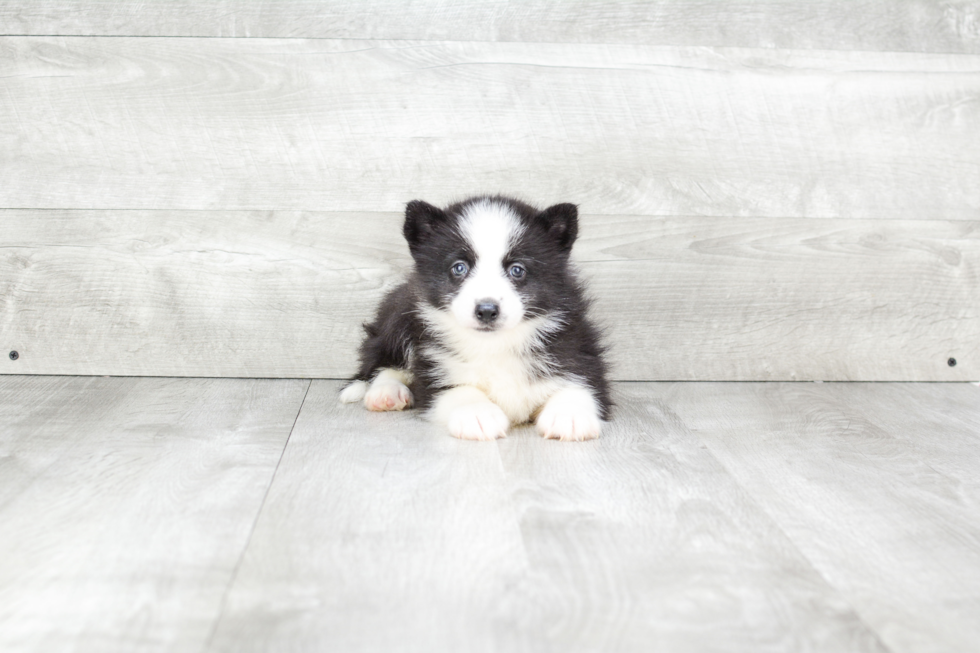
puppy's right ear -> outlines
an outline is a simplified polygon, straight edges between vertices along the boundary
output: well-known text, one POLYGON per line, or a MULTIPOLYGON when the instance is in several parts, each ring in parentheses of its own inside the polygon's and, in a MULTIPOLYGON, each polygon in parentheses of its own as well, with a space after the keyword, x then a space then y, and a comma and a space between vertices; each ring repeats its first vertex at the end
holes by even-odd
POLYGON ((403 234, 414 256, 417 248, 429 238, 438 224, 446 222, 448 218, 444 211, 432 205, 420 200, 413 200, 406 205, 405 218, 403 229, 403 234))

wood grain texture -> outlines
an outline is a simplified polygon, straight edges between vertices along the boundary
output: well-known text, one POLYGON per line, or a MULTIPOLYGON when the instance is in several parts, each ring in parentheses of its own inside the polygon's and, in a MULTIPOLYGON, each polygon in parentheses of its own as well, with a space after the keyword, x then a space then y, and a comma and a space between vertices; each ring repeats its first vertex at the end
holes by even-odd
POLYGON ((525 428, 501 443, 461 443, 411 414, 370 414, 361 407, 337 404, 338 382, 313 382, 209 649, 213 651, 311 650, 378 651, 634 651, 665 650, 786 651, 885 651, 878 638, 810 567, 795 548, 683 426, 648 410, 644 386, 621 388, 617 417, 599 441, 573 446, 545 441, 525 428))
POLYGON ((980 56, 674 47, 639 45, 251 39, 0 37, 0 207, 8 208, 398 211, 408 199, 420 196, 437 203, 476 192, 518 192, 544 203, 572 200, 593 214, 976 219, 980 207, 980 56))
POLYGON ((727 380, 971 380, 980 378, 980 223, 836 220, 740 220, 686 219, 654 221, 631 218, 616 227, 599 227, 596 247, 615 260, 582 266, 592 277, 597 302, 617 352, 614 358, 626 379, 727 380), (948 365, 950 356, 957 360, 955 368, 948 365))
POLYGON ((494 629, 493 604, 520 570, 524 553, 495 443, 468 443, 442 435, 412 413, 368 413, 362 406, 338 404, 339 382, 313 382, 242 566, 230 591, 210 651, 315 650, 401 650, 438 651, 462 650, 488 640, 494 629))
POLYGON ((864 425, 870 423, 907 447, 910 453, 958 486, 966 504, 978 505, 971 497, 980 497, 980 454, 978 450, 980 427, 980 390, 973 391, 963 386, 923 388, 915 384, 861 385, 850 386, 830 385, 825 394, 826 401, 835 403, 839 410, 858 415, 864 425), (902 406, 898 411, 882 407, 902 406))
POLYGON ((804 3, 791 0, 748 1, 744 0, 683 1, 536 0, 524 2, 470 0, 464 4, 443 0, 413 1, 410 6, 385 0, 352 1, 292 0, 193 2, 189 0, 159 0, 150 3, 113 0, 34 0, 0 5, 0 34, 16 35, 277 37, 622 43, 677 45, 980 53, 980 6, 977 2, 925 0, 817 0, 804 3))
POLYGON ((980 469, 980 392, 975 386, 876 386, 678 384, 655 390, 664 405, 680 417, 833 586, 839 589, 891 650, 899 653, 977 649, 980 636, 980 491, 975 480, 980 469))
MULTIPOLYGON (((412 261, 400 236, 401 215, 389 213, 122 211, 0 211, 0 354, 0 373, 347 378, 354 370, 361 323, 370 318, 383 292, 397 284, 412 261), (5 355, 10 349, 21 354, 15 362, 5 355)), ((630 380, 980 380, 980 230, 977 222, 945 221, 669 218, 583 214, 580 239, 574 252, 596 298, 595 316, 608 329, 614 378, 630 380)))
POLYGON ((251 528, 309 384, 304 381, 10 377, 0 379, 0 579, 0 648, 4 651, 197 651, 203 646, 219 612, 223 595, 248 540, 251 528))
POLYGON ((0 379, 0 638, 2 651, 390 651, 892 651, 976 650, 980 641, 975 615, 980 611, 980 388, 965 384, 616 384, 617 409, 602 438, 585 444, 550 443, 525 428, 494 444, 455 441, 412 413, 378 414, 337 403, 338 382, 172 379, 9 377, 0 379))

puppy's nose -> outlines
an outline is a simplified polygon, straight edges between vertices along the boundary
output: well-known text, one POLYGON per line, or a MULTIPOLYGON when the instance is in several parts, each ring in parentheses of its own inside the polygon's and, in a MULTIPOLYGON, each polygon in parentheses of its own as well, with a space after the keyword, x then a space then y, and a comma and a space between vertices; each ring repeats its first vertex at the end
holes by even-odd
POLYGON ((482 300, 476 304, 475 314, 478 320, 485 325, 491 325, 497 318, 499 314, 499 305, 495 302, 491 300, 482 300))

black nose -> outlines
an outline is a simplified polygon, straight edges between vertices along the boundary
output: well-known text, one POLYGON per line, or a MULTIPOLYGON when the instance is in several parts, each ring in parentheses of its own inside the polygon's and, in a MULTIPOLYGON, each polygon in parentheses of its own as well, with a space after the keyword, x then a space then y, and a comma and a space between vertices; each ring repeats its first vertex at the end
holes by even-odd
POLYGON ((482 323, 488 325, 492 324, 497 318, 499 314, 499 307, 497 303, 489 300, 485 300, 478 303, 475 310, 476 318, 482 323))

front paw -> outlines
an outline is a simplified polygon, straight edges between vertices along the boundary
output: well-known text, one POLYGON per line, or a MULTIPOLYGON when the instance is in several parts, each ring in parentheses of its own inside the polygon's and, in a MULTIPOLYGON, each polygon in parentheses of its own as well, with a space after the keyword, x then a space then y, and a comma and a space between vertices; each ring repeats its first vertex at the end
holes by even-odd
POLYGON ((475 440, 493 440, 505 437, 510 424, 508 418, 501 408, 489 401, 484 401, 461 406, 453 410, 449 416, 448 427, 451 435, 460 439, 475 440))
POLYGON ((541 411, 536 421, 537 429, 544 438, 565 441, 583 441, 597 438, 600 434, 602 424, 595 408, 594 401, 569 401, 567 397, 560 398, 556 397, 549 401, 541 411))
POLYGON ((412 405, 413 398, 410 389, 398 381, 390 380, 376 380, 364 396, 364 403, 367 409, 373 411, 395 411, 402 410, 412 405))

